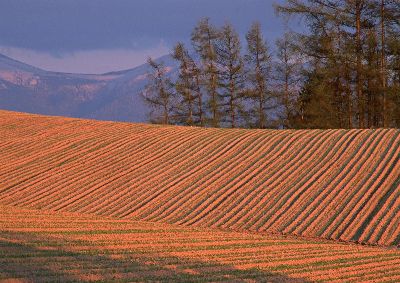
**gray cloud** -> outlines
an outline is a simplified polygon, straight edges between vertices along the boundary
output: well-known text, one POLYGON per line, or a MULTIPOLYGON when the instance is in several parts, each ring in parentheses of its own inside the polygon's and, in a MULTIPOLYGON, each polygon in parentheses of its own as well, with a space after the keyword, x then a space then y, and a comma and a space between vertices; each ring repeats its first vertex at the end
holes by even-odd
POLYGON ((140 50, 149 48, 164 40, 167 46, 179 40, 187 39, 195 23, 201 18, 206 16, 211 18, 217 24, 221 24, 225 21, 231 21, 243 34, 254 19, 261 21, 267 33, 273 36, 281 30, 281 23, 274 15, 272 7, 273 1, 259 0, 34 0, 0 0, 0 45, 50 52, 55 56, 61 56, 65 53, 85 50, 123 48, 140 50))

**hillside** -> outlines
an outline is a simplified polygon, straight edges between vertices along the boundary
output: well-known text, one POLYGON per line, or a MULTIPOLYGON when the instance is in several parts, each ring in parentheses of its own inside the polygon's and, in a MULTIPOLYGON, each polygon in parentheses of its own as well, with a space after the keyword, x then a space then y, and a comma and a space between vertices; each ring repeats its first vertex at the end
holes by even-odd
POLYGON ((289 237, 233 232, 202 228, 180 227, 165 224, 127 221, 72 213, 51 212, 23 209, 0 205, 0 279, 16 279, 5 282, 75 282, 90 281, 115 282, 313 282, 398 282, 400 278, 400 250, 347 244, 316 240, 311 241, 289 237))
MULTIPOLYGON (((46 71, 23 63, 0 54, 0 109, 41 114, 95 119, 102 120, 143 122, 147 119, 146 115, 148 111, 139 94, 147 83, 146 74, 149 68, 147 64, 128 70, 97 75, 89 74, 72 74, 46 71)), ((164 56, 158 60, 164 61, 173 73, 175 64, 170 56, 164 56)))
POLYGON ((226 230, 267 232, 271 234, 286 234, 388 246, 400 246, 400 131, 392 129, 384 130, 284 130, 203 129, 188 127, 170 127, 50 117, 0 111, 0 205, 65 212, 74 212, 125 219, 194 227, 215 228, 226 230))

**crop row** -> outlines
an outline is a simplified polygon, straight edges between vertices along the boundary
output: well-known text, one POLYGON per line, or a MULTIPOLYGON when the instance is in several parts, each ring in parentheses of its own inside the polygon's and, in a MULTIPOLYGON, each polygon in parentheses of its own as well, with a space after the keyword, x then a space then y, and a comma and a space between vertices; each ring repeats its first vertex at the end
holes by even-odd
POLYGON ((0 204, 60 211, 94 214, 124 219, 243 231, 268 232, 390 246, 400 246, 400 131, 392 129, 362 130, 307 130, 295 131, 224 129, 202 129, 190 127, 171 127, 47 117, 0 111, 0 204))
POLYGON ((0 206, 0 279, 14 279, 40 281, 71 281, 76 280, 129 281, 170 280, 190 282, 235 281, 252 280, 274 282, 302 282, 306 280, 326 282, 397 282, 400 278, 400 250, 363 246, 310 239, 306 240, 293 237, 274 236, 242 232, 230 232, 216 229, 185 227, 166 224, 139 222, 87 215, 23 209, 7 206, 0 206))

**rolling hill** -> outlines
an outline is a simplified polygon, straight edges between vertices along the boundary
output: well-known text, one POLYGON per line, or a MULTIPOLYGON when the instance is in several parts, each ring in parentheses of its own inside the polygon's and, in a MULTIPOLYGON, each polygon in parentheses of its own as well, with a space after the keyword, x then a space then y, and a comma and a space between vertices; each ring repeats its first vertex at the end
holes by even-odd
POLYGON ((215 229, 183 227, 159 223, 139 222, 80 214, 27 209, 0 205, 0 281, 11 282, 80 282, 84 281, 109 282, 280 282, 398 282, 400 278, 400 250, 318 240, 307 240, 298 238, 239 232, 226 231, 215 229))
MULTIPOLYGON (((147 82, 146 74, 149 68, 147 64, 128 70, 97 75, 89 74, 71 74, 46 71, 20 62, 0 54, 0 109, 18 111, 41 114, 102 120, 143 122, 147 119, 146 115, 147 110, 139 94, 147 82)), ((157 60, 163 61, 170 69, 173 75, 176 65, 170 56, 165 56, 157 60)))
POLYGON ((119 219, 246 232, 301 236, 306 239, 325 239, 391 247, 400 246, 400 131, 395 129, 359 130, 260 130, 197 128, 93 121, 0 111, 0 204, 6 206, 95 215, 119 219))

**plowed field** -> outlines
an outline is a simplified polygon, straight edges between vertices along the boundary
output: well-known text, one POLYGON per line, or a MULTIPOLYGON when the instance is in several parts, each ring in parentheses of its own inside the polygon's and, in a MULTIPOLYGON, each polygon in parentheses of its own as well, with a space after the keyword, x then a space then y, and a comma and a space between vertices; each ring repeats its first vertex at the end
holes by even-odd
POLYGON ((136 222, 77 214, 29 210, 12 207, 0 206, 0 275, 0 279, 28 279, 35 282, 54 281, 72 281, 91 280, 128 282, 159 281, 204 282, 226 281, 233 282, 300 282, 313 281, 336 282, 398 282, 400 278, 400 251, 396 249, 387 249, 326 241, 297 239, 293 237, 273 236, 240 232, 229 232, 216 229, 184 227, 157 223, 136 222))
POLYGON ((0 279, 23 278, 38 281, 52 281, 57 277, 66 280, 127 280, 232 281, 251 280, 290 281, 294 280, 331 281, 400 281, 400 130, 390 129, 362 130, 283 130, 210 129, 92 121, 0 111, 0 216, 1 222, 0 279))
POLYGON ((178 224, 189 226, 216 227, 238 230, 263 231, 392 246, 400 244, 400 130, 327 130, 279 131, 208 129, 125 124, 38 116, 0 111, 0 177, 0 204, 63 211, 89 213, 127 219, 178 224))

